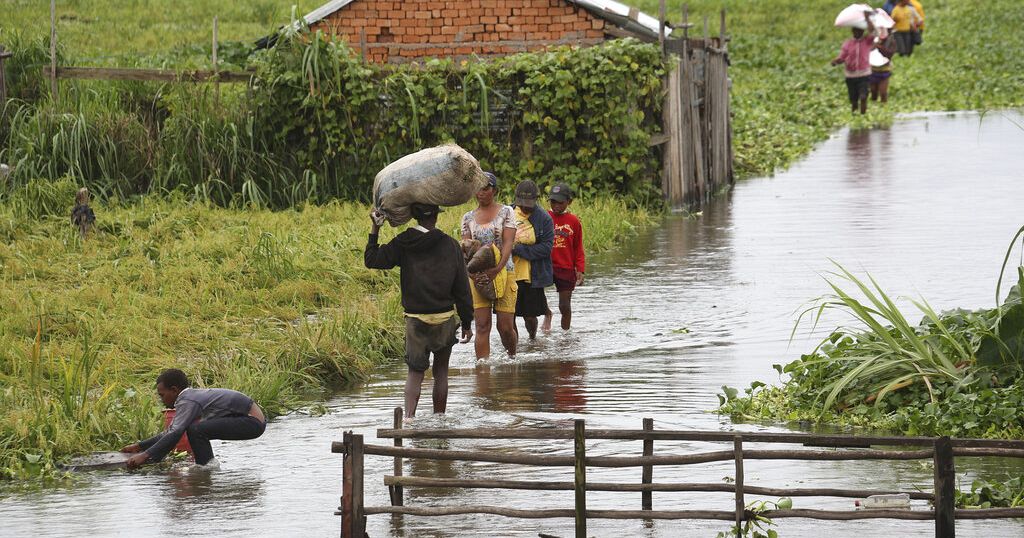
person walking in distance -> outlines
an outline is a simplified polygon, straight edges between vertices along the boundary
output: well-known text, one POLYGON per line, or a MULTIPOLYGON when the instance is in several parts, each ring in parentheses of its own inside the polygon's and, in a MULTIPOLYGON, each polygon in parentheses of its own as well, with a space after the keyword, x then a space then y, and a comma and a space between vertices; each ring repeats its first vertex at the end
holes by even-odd
MULTIPOLYGON (((553 269, 553 279, 558 295, 558 304, 561 317, 561 329, 569 330, 571 323, 571 298, 575 287, 583 283, 585 268, 585 256, 583 248, 583 232, 582 225, 576 215, 567 211, 573 200, 573 192, 569 186, 564 183, 557 183, 551 190, 549 194, 550 215, 553 221, 554 239, 551 256, 553 269)), ((544 332, 551 330, 552 314, 550 308, 545 316, 543 327, 544 332)))
POLYGON ((384 218, 375 212, 371 216, 372 225, 364 255, 365 267, 372 269, 389 269, 399 266, 401 299, 405 315, 405 358, 408 368, 404 394, 406 419, 410 419, 415 415, 426 370, 430 367, 430 354, 434 355, 432 370, 434 380, 432 398, 434 414, 446 412, 448 389, 448 365, 453 346, 457 340, 456 334, 461 326, 461 343, 467 343, 472 337, 473 308, 468 277, 460 245, 451 237, 436 228, 437 219, 440 209, 437 205, 412 204, 411 213, 417 224, 406 229, 385 245, 378 245, 379 232, 384 218))

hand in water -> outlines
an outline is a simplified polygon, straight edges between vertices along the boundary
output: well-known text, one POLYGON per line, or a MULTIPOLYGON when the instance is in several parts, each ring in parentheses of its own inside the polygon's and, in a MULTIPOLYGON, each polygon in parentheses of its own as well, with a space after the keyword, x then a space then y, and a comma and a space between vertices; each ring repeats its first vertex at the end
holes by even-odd
POLYGON ((149 455, 144 452, 140 452, 133 456, 127 460, 126 465, 128 469, 136 469, 149 460, 149 455))

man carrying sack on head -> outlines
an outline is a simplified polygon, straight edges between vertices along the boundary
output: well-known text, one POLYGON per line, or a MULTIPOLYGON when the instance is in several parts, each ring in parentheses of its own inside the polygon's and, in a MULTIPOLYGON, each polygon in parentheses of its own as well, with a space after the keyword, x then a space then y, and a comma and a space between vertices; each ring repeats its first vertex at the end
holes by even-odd
POLYGON ((415 203, 410 206, 412 216, 417 222, 383 246, 378 245, 379 230, 384 221, 383 215, 375 211, 371 214, 372 225, 364 255, 365 267, 373 269, 388 269, 400 266, 401 303, 405 312, 406 329, 405 335, 408 375, 405 387, 405 419, 411 419, 415 414, 421 391, 421 385, 430 362, 431 352, 434 359, 432 370, 434 381, 432 398, 434 413, 444 413, 446 409, 448 385, 448 363, 457 332, 461 326, 462 343, 469 342, 472 336, 473 307, 467 272, 460 245, 451 237, 436 228, 439 206, 415 203))

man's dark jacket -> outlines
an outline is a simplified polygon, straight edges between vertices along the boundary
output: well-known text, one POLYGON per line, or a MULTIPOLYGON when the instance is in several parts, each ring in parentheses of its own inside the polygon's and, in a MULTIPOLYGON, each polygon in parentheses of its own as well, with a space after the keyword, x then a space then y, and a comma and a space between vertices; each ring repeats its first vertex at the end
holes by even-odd
POLYGON ((468 277, 461 248, 454 239, 437 229, 426 232, 410 227, 385 245, 378 245, 378 234, 370 234, 364 255, 365 267, 373 269, 389 269, 396 266, 400 267, 401 301, 405 312, 412 314, 432 314, 450 311, 454 305, 463 329, 469 329, 473 319, 473 308, 468 277))
POLYGON ((554 237, 554 227, 552 218, 546 210, 537 204, 528 218, 534 229, 536 240, 534 245, 522 245, 518 244, 513 247, 512 254, 519 256, 530 261, 531 268, 530 275, 532 288, 543 288, 553 285, 553 269, 551 259, 554 237))

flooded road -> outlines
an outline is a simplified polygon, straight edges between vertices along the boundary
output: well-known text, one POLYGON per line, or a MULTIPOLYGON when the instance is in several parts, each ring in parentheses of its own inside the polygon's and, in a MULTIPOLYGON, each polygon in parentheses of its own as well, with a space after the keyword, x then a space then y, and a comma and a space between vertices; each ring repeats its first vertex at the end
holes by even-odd
MULTIPOLYGON (((519 359, 475 366, 471 346, 456 346, 447 417, 429 417, 429 384, 425 388, 416 427, 570 426, 572 418, 586 418, 588 427, 640 428, 642 416, 654 418, 656 428, 785 431, 781 426, 735 425, 713 413, 721 385, 745 387, 755 379, 774 381, 773 363, 785 363, 814 348, 816 338, 802 334, 790 345, 788 339, 798 309, 827 289, 820 275, 831 269, 830 257, 857 273, 867 269, 893 295, 924 296, 938 309, 991 307, 1003 252, 1022 220, 1024 145, 1024 117, 993 113, 981 118, 974 114, 917 116, 884 129, 840 133, 784 174, 742 182, 695 218, 671 217, 612 254, 593 258, 587 284, 575 294, 574 330, 523 343, 519 359)), ((294 415, 275 420, 258 442, 214 444, 224 470, 207 475, 177 470, 142 474, 96 473, 77 487, 24 494, 0 493, 3 536, 333 536, 340 524, 334 513, 341 490, 341 456, 330 454, 329 445, 350 428, 375 444, 374 430, 391 425, 392 408, 400 404, 404 371, 396 367, 326 403, 331 413, 317 417, 294 415)), ((745 483, 775 487, 931 488, 931 464, 912 462, 825 462, 747 461, 745 483)), ((494 516, 410 517, 369 516, 369 536, 572 536, 572 519, 522 520, 494 516)), ((406 490, 407 506, 490 504, 519 508, 572 508, 572 492, 406 490)), ((933 536, 933 522, 821 522, 794 519, 777 521, 782 536, 933 536)), ((572 480, 571 470, 444 462, 406 462, 406 473, 441 477, 500 476, 507 479, 572 480)), ((715 521, 657 522, 594 520, 589 523, 590 536, 714 536, 729 524, 715 521)), ((654 509, 733 509, 732 494, 654 493, 654 509)), ((733 473, 731 463, 655 469, 654 482, 718 482, 733 473)), ((391 473, 391 459, 367 456, 367 506, 389 504, 381 476, 391 473)), ((1022 521, 958 522, 959 536, 1024 536, 1022 521)), ((588 508, 640 509, 639 493, 589 493, 588 508)), ((960 459, 956 463, 966 489, 975 473, 1007 469, 1008 461, 960 459)), ((639 455, 641 442, 589 442, 588 455, 639 455)), ((640 469, 588 470, 591 481, 639 481, 640 469)), ((572 454, 571 442, 531 442, 512 445, 541 454, 572 454)), ((796 498, 794 508, 852 508, 852 499, 796 498)), ((415 442, 420 447, 479 448, 509 446, 487 441, 415 442)), ((658 442, 656 454, 703 450, 723 445, 658 442)))

